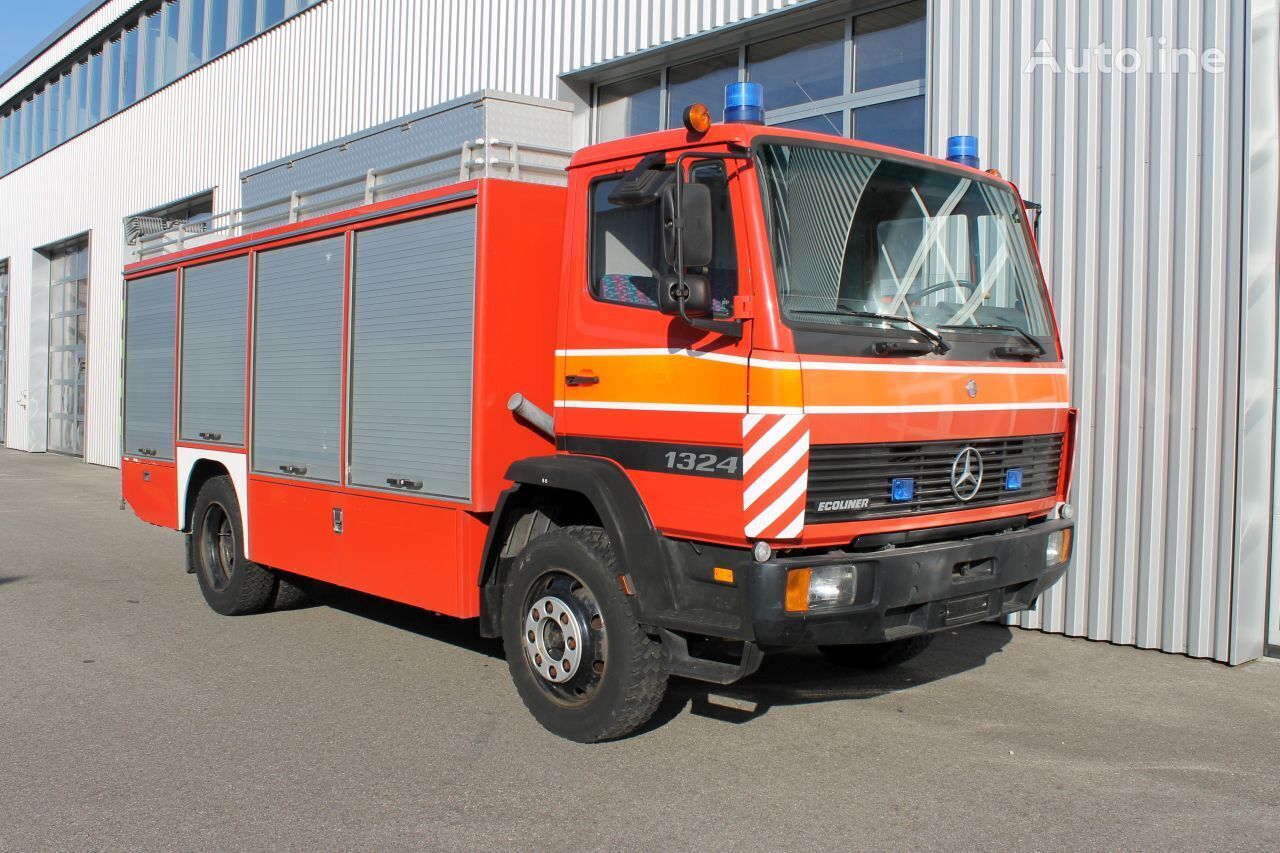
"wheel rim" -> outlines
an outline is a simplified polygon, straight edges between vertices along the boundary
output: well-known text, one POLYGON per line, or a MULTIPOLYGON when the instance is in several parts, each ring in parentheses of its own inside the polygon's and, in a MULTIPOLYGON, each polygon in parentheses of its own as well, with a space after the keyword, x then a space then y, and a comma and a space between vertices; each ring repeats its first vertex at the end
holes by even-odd
POLYGON ((235 569, 236 547, 234 532, 230 517, 220 504, 212 503, 206 510, 201 528, 200 548, 202 569, 208 583, 216 590, 222 590, 229 584, 235 569))
POLYGON ((607 649, 604 620, 598 603, 587 586, 568 572, 554 571, 543 575, 531 588, 523 609, 525 615, 522 625, 525 659, 537 682, 556 701, 569 706, 588 703, 601 683, 605 670, 607 649))

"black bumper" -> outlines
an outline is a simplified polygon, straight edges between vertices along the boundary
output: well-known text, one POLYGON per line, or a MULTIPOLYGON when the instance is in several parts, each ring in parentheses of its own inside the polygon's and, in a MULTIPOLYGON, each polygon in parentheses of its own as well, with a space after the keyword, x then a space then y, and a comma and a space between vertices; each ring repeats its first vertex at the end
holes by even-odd
POLYGON ((697 559, 684 559, 683 594, 676 599, 695 605, 666 614, 663 627, 715 637, 751 642, 765 649, 812 644, 876 643, 936 631, 1026 609, 1064 574, 1071 561, 1047 566, 1045 556, 1049 533, 1073 527, 1072 521, 1052 519, 1017 530, 947 542, 866 553, 836 552, 755 563, 742 551, 700 547, 697 559), (789 569, 835 564, 857 566, 857 590, 854 604, 795 613, 785 611, 786 580, 789 569), (736 581, 731 588, 709 583, 713 565, 733 565, 736 581))
POLYGON ((951 543, 944 543, 859 555, 825 555, 821 560, 797 558, 760 563, 752 574, 748 596, 755 642, 763 646, 789 646, 805 644, 843 644, 881 642, 983 620, 1029 608, 1039 594, 1061 578, 1070 562, 1046 566, 1045 553, 1049 533, 1073 526, 1071 521, 1050 521, 1018 531, 951 543), (786 572, 792 567, 851 564, 858 566, 857 600, 854 604, 798 614, 784 611, 786 572))

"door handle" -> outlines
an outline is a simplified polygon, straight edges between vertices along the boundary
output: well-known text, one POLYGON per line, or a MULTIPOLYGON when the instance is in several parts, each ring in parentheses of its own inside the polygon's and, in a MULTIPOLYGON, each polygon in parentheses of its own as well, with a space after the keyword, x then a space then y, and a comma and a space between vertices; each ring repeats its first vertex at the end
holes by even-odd
POLYGON ((414 480, 406 478, 387 478, 386 481, 388 485, 394 488, 398 488, 410 490, 420 490, 423 484, 421 480, 414 480))
POLYGON ((198 437, 210 441, 221 441, 221 433, 215 432, 200 432, 198 437))
POLYGON ((572 374, 565 377, 566 385, 574 387, 593 385, 600 383, 600 377, 596 375, 572 374))

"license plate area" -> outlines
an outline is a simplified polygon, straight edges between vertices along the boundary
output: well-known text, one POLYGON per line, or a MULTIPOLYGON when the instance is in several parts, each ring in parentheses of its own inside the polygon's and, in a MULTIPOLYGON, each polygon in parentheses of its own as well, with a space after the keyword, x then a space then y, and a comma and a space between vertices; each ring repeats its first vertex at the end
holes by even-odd
POLYGON ((995 575, 996 561, 994 557, 956 563, 953 567, 953 580, 961 581, 979 578, 990 578, 995 575))
POLYGON ((943 625, 949 627, 979 621, 987 617, 990 609, 990 593, 968 596, 944 602, 943 607, 943 625))

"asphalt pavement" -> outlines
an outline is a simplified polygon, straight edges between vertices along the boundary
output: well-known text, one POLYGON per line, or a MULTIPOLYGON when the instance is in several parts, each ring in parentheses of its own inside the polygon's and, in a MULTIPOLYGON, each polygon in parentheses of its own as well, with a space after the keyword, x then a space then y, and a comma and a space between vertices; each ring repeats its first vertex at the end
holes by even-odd
POLYGON ((333 594, 324 606, 248 617, 222 618, 208 609, 182 563, 182 537, 119 510, 118 472, 62 457, 0 450, 0 850, 137 849, 709 849, 1275 849, 1280 831, 1280 663, 1267 661, 1237 667, 984 624, 946 633, 922 657, 892 672, 851 675, 807 651, 770 656, 758 674, 727 689, 674 679, 668 699, 646 732, 619 742, 590 746, 564 742, 540 728, 526 712, 509 680, 499 644, 479 638, 473 625, 349 593, 333 594))

